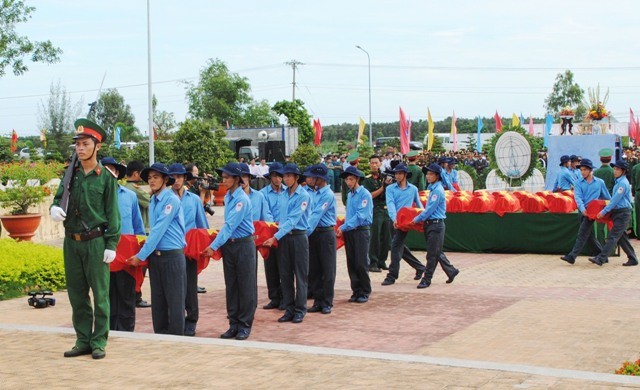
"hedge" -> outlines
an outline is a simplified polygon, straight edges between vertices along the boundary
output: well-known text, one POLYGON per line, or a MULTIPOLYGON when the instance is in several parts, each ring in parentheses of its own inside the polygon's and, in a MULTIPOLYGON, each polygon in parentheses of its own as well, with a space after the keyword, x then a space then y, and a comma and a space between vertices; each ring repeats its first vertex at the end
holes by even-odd
POLYGON ((29 242, 17 242, 11 239, 0 239, 0 301, 25 295, 28 291, 41 290, 48 290, 55 291, 66 286, 62 249, 29 242))

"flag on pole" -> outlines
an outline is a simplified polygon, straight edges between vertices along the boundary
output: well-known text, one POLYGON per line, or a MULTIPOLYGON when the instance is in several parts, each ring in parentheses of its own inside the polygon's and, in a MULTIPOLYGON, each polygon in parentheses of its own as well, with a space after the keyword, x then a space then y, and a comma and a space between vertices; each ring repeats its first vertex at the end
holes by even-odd
POLYGON ((318 119, 314 119, 313 124, 313 126, 315 130, 314 145, 319 146, 322 140, 322 128, 319 117, 318 119))
POLYGON ((514 113, 513 112, 512 119, 512 127, 516 127, 520 126, 520 120, 516 114, 514 113))
POLYGON ((637 144, 638 133, 638 129, 637 124, 635 120, 635 116, 631 108, 630 109, 630 115, 629 130, 628 134, 630 138, 634 140, 634 144, 637 144))
POLYGON ((456 118, 455 111, 453 111, 453 113, 451 125, 451 133, 453 145, 453 150, 454 152, 458 150, 457 139, 457 130, 456 123, 457 119, 456 118))
POLYGON ((403 155, 408 153, 410 149, 411 129, 411 123, 410 119, 407 119, 405 113, 400 106, 399 111, 400 145, 401 152, 403 155))
POLYGON ((534 134, 534 125, 532 116, 530 113, 529 122, 529 135, 533 136, 534 134))
MULTIPOLYGON (((115 145, 114 143, 115 148, 119 150, 121 147, 121 133, 122 129, 121 126, 117 126, 115 130, 115 145)), ((155 127, 154 129, 154 140, 155 138, 155 127)))
POLYGON ((544 140, 544 146, 548 148, 548 139, 551 133, 553 122, 553 117, 551 114, 547 114, 545 123, 544 140))
POLYGON ((429 107, 428 109, 428 135, 427 150, 429 150, 430 151, 433 146, 434 140, 434 132, 435 124, 432 118, 429 107))
POLYGON ((526 122, 525 123, 525 119, 522 114, 521 112, 519 119, 520 119, 520 126, 524 127, 524 126, 526 122))
POLYGON ((359 123, 358 133, 357 140, 357 145, 360 145, 362 142, 362 135, 364 134, 364 130, 366 126, 366 124, 363 118, 361 117, 360 116, 359 123))
POLYGON ((10 149, 12 153, 15 153, 17 149, 17 146, 18 136, 15 130, 15 128, 12 132, 11 140, 11 144, 10 149))
POLYGON ((44 130, 43 128, 40 134, 40 139, 42 142, 45 149, 47 148, 47 144, 46 131, 47 133, 46 127, 44 130))
POLYGON ((477 137, 476 148, 477 152, 481 153, 481 131, 483 127, 483 123, 482 119, 480 115, 478 115, 477 130, 477 137))
POLYGON ((229 121, 227 119, 226 122, 226 129, 230 129, 229 121))
POLYGON ((496 132, 501 132, 502 130, 502 123, 501 118, 497 111, 496 112, 494 116, 496 128, 496 132))

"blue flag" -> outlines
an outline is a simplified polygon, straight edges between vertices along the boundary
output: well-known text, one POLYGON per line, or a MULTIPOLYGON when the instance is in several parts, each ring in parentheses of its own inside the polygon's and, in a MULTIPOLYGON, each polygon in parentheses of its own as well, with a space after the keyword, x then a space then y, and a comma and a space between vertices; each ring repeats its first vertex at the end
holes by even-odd
POLYGON ((482 119, 480 115, 478 115, 477 132, 477 140, 476 151, 480 153, 482 148, 481 141, 481 131, 483 127, 483 123, 482 119))
POLYGON ((520 117, 520 126, 524 128, 524 126, 526 122, 525 123, 525 119, 522 114, 521 112, 520 117))
POLYGON ((551 133, 552 126, 554 120, 552 115, 551 114, 547 114, 546 119, 544 135, 544 146, 548 148, 548 139, 551 133))
POLYGON ((118 151, 121 147, 121 127, 119 126, 117 126, 115 130, 115 146, 118 151))

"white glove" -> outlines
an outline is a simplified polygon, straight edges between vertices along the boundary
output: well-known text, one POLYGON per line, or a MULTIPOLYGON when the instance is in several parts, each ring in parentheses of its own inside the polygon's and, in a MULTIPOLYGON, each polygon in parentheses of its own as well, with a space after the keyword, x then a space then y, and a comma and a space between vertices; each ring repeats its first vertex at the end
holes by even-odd
POLYGON ((51 219, 57 222, 61 222, 65 220, 66 216, 66 214, 63 209, 57 206, 52 206, 50 210, 51 219))
POLYGON ((116 252, 114 250, 106 249, 105 248, 103 262, 108 264, 114 261, 116 256, 116 252))

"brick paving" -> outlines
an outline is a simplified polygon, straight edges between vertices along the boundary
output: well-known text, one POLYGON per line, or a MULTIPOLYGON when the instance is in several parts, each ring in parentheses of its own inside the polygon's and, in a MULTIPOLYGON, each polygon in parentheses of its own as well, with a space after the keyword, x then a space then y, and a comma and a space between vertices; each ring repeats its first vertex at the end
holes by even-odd
MULTIPOLYGON (((610 375, 625 361, 640 358, 640 340, 636 331, 640 318, 640 267, 620 267, 625 258, 612 257, 609 264, 599 268, 581 257, 573 267, 551 255, 448 253, 448 257, 462 271, 453 284, 445 284, 446 277, 439 269, 430 288, 418 291, 413 270, 404 262, 396 285, 381 287, 385 273, 372 274, 373 293, 367 304, 347 303, 350 293, 343 249, 338 252, 338 276, 334 311, 331 315, 308 314, 301 324, 277 323, 281 311, 260 309, 267 301, 262 262, 259 266, 259 306, 249 342, 224 341, 217 338, 227 328, 221 262, 214 262, 201 274, 199 284, 207 288, 207 294, 200 294, 200 318, 196 338, 152 335, 150 309, 138 309, 135 334, 111 333, 106 359, 97 363, 86 357, 64 360, 61 353, 73 344, 68 301, 65 292, 56 292, 57 305, 40 311, 27 306, 25 298, 0 302, 0 388, 31 388, 44 385, 48 388, 98 388, 111 387, 212 388, 248 387, 267 388, 353 388, 378 387, 403 388, 414 386, 426 388, 610 388, 640 386, 635 378, 610 375), (321 348, 336 348, 326 355, 321 348), (34 330, 30 326, 53 327, 34 330), (461 359, 468 363, 455 364, 461 359)), ((217 227, 222 219, 219 207, 211 223, 217 227)), ((142 289, 145 297, 150 297, 148 279, 142 289)), ((424 259, 424 253, 416 252, 417 258, 424 259)), ((638 252, 639 241, 632 241, 638 252)))

